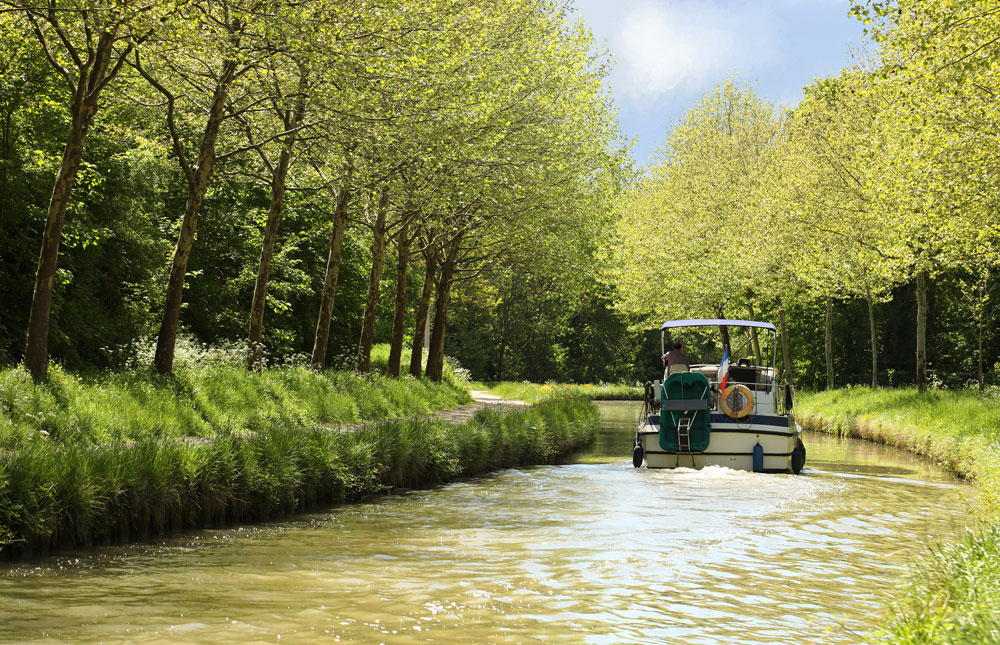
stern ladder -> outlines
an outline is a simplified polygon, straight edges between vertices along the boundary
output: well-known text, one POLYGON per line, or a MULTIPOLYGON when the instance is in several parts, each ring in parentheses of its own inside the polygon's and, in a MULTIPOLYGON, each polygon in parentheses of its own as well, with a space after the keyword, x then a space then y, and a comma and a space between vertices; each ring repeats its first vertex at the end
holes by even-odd
POLYGON ((679 452, 690 453, 690 430, 694 417, 681 417, 678 419, 677 430, 677 439, 679 452))

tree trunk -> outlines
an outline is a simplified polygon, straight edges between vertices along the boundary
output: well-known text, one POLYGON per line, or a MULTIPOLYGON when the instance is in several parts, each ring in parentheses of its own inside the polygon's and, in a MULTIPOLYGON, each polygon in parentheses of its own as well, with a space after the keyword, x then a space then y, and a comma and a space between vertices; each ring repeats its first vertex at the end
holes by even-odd
POLYGON ((500 320, 500 333, 498 353, 498 361, 495 379, 499 381, 503 380, 507 353, 510 322, 510 314, 509 297, 506 289, 501 295, 499 318, 500 320))
POLYGON ((451 286, 454 276, 454 265, 446 261, 442 266, 442 270, 435 299, 435 308, 434 319, 428 351, 428 356, 426 374, 427 378, 433 381, 440 382, 443 376, 444 343, 451 286))
POLYGON ((187 265, 195 238, 198 217, 204 196, 215 165, 215 147, 218 135, 225 113, 229 87, 236 68, 236 61, 226 61, 214 94, 199 153, 197 167, 191 180, 180 232, 173 257, 154 360, 154 367, 159 374, 172 373, 177 331, 187 265))
POLYGON ((104 85, 115 40, 114 31, 106 31, 101 34, 89 66, 85 64, 80 67, 71 110, 71 123, 64 152, 56 175, 47 210, 46 221, 38 262, 26 338, 24 363, 34 379, 42 378, 47 370, 47 343, 49 334, 51 305, 64 220, 69 198, 83 157, 83 149, 89 127, 96 113, 99 94, 104 85))
POLYGON ((73 105, 73 116, 70 133, 56 177, 50 199, 37 268, 27 331, 24 364, 35 379, 42 377, 47 371, 47 342, 49 333, 51 302, 56 274, 61 236, 68 200, 82 160, 82 154, 86 131, 93 114, 78 104, 80 97, 73 105))
MULTIPOLYGON (((728 331, 728 327, 724 325, 719 326, 720 339, 723 346, 723 352, 725 348, 730 346, 730 337, 728 331)), ((716 309, 716 314, 719 319, 724 319, 724 310, 720 307, 716 309)))
POLYGON ((783 366, 785 374, 785 383, 790 386, 793 382, 793 377, 788 338, 785 314, 780 297, 777 300, 777 304, 779 316, 780 331, 783 366))
POLYGON ((404 223, 398 235, 397 249, 398 253, 396 288, 393 327, 387 369, 387 375, 394 378, 398 378, 400 374, 401 355, 405 329, 406 291, 406 281, 409 258, 410 241, 408 225, 404 223))
POLYGON ((978 356, 977 360, 978 366, 978 392, 980 397, 983 396, 985 387, 984 378, 983 353, 983 334, 985 307, 986 276, 984 276, 978 287, 977 317, 978 319, 978 356))
MULTIPOLYGON (((271 191, 271 200, 263 237, 256 281, 251 308, 248 335, 249 350, 248 369, 252 371, 260 368, 263 355, 263 344, 262 340, 264 315, 266 306, 266 295, 277 232, 282 214, 286 187, 286 181, 297 136, 297 131, 289 134, 282 147, 278 163, 272 174, 271 191)), ((302 93, 297 101, 292 119, 284 124, 286 129, 293 129, 300 126, 305 116, 306 100, 303 86, 304 78, 299 87, 302 93)))
POLYGON ((388 189, 383 186, 379 199, 373 233, 372 252, 372 265, 370 273, 361 334, 359 342, 356 370, 360 373, 366 373, 370 371, 371 350, 373 342, 377 304, 386 251, 386 227, 385 222, 389 196, 388 189))
POLYGON ((916 281, 917 316, 916 325, 916 381, 918 392, 925 392, 927 388, 926 328, 928 311, 926 275, 924 271, 917 272, 916 281))
MULTIPOLYGON (((752 345, 757 366, 763 365, 759 341, 759 337, 757 329, 752 327, 751 332, 752 345)), ((756 320, 754 310, 752 304, 748 304, 748 311, 751 320, 756 320)))
POLYGON ((448 308, 450 300, 450 292, 456 268, 456 263, 462 237, 460 233, 451 241, 443 263, 435 301, 435 309, 434 322, 429 347, 426 375, 432 381, 440 382, 443 378, 444 346, 448 308))
POLYGON ((834 387, 834 372, 832 342, 832 332, 833 312, 832 299, 827 297, 826 304, 825 345, 825 354, 827 383, 826 389, 831 391, 834 387))
POLYGON ((872 362, 872 388, 878 388, 878 354, 877 337, 874 313, 874 303, 870 293, 865 295, 868 306, 870 335, 872 362))
POLYGON ((414 333, 411 349, 410 374, 419 379, 422 375, 422 358, 425 339, 424 329, 427 324, 430 304, 433 293, 437 263, 436 250, 432 247, 425 251, 426 262, 424 282, 420 298, 417 306, 414 333))
POLYGON ((313 369, 320 370, 325 368, 330 326, 342 253, 342 248, 348 221, 348 208, 351 197, 349 186, 353 167, 349 166, 344 184, 337 197, 335 214, 321 303, 316 329, 311 365, 313 369))

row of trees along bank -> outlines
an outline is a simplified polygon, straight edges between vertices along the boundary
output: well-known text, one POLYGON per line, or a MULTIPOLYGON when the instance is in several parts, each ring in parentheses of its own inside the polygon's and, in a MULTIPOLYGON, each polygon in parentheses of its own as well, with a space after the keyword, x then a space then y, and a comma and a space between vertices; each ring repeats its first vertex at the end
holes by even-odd
MULTIPOLYGON (((63 360, 83 365, 148 333, 156 334, 155 370, 169 374, 182 322, 205 340, 247 338, 251 370, 270 357, 308 351, 317 370, 326 366, 332 337, 338 352, 353 344, 357 369, 367 371, 379 321, 391 321, 390 375, 400 375, 403 342, 411 340, 410 374, 421 375, 423 350, 429 350, 425 375, 440 380, 450 300, 456 284, 485 274, 501 275, 530 257, 562 257, 570 268, 589 266, 600 230, 624 176, 625 149, 601 84, 607 68, 586 30, 570 18, 565 0, 424 0, 328 1, 236 0, 91 3, 63 0, 46 3, 0 0, 0 281, 7 295, 0 336, 8 360, 17 358, 25 326, 24 362, 35 378, 46 374, 51 339, 63 360), (392 303, 378 296, 386 273, 395 275, 392 303), (41 238, 33 290, 26 280, 41 238), (422 346, 427 317, 433 320, 428 349, 422 346), (348 328, 361 330, 349 343, 342 338, 348 328)), ((556 288, 590 274, 544 264, 556 288)))
POLYGON ((872 386, 879 385, 881 341, 901 345, 876 323, 882 307, 882 327, 900 332, 893 299, 912 292, 916 307, 906 335, 914 381, 922 392, 929 384, 927 338, 932 315, 950 321, 939 325, 935 358, 968 375, 975 373, 982 391, 992 342, 989 301, 1000 253, 1000 172, 995 162, 1000 150, 1000 117, 997 31, 1000 12, 988 1, 901 2, 855 2, 852 11, 866 23, 879 49, 876 60, 806 86, 803 100, 791 110, 779 110, 758 98, 752 88, 732 79, 719 84, 670 133, 658 161, 624 201, 608 279, 617 286, 619 308, 640 318, 685 317, 762 317, 779 322, 783 338, 821 319, 823 346, 800 331, 804 345, 823 360, 825 370, 808 359, 794 364, 786 343, 782 363, 786 380, 791 383, 796 365, 812 371, 797 376, 803 384, 835 386, 833 320, 855 301, 863 303, 868 319, 844 331, 855 337, 867 327, 869 345, 841 344, 841 356, 868 354, 872 386), (930 308, 928 294, 939 285, 936 311, 930 308), (788 320, 790 311, 811 320, 788 320))

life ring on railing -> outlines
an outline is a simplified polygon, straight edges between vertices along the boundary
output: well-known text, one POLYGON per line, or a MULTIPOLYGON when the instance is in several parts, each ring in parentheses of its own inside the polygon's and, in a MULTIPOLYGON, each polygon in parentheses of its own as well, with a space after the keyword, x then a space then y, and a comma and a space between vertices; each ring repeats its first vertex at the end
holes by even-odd
POLYGON ((734 384, 729 386, 724 390, 720 399, 720 405, 723 413, 732 418, 739 419, 749 415, 754 406, 754 398, 749 388, 742 384, 734 384))

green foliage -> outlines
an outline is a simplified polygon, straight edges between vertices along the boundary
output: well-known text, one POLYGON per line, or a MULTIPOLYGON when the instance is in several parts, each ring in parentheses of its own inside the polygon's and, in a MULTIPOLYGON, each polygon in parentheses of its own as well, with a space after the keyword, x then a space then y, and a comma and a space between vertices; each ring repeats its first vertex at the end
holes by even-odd
MULTIPOLYGON (((59 3, 49 18, 61 20, 70 40, 88 34, 83 23, 122 19, 121 43, 138 47, 103 93, 68 207, 51 318, 50 355, 70 369, 119 367, 132 358, 119 350, 153 331, 160 317, 171 251, 201 152, 219 162, 200 204, 197 238, 187 265, 181 327, 204 343, 227 343, 244 336, 276 161, 287 146, 292 157, 269 283, 264 341, 270 360, 279 363, 311 349, 329 243, 330 215, 341 187, 353 191, 352 223, 366 221, 366 195, 388 188, 392 227, 411 216, 410 227, 467 233, 462 271, 512 283, 526 267, 565 296, 558 302, 534 304, 538 291, 528 282, 514 300, 526 301, 547 347, 566 347, 560 339, 589 279, 594 247, 610 217, 613 196, 628 176, 625 149, 603 81, 609 62, 564 2, 324 2, 254 4, 228 0, 208 8, 167 2, 103 13, 71 11, 80 3, 59 3), (238 63, 217 142, 202 150, 206 107, 226 60, 238 63), (302 99, 306 120, 294 146, 287 133, 289 112, 302 99), (172 127, 163 120, 167 99, 138 72, 142 70, 172 96, 172 127), (346 161, 353 166, 353 179, 345 184, 346 161), (146 41, 130 40, 154 27, 146 41)), ((28 19, 35 5, 9 0, 0 16, 0 235, 0 279, 7 305, 0 314, 0 364, 16 363, 21 353, 44 209, 65 138, 70 99, 60 65, 74 65, 58 46, 51 65, 28 19)), ((354 357, 371 258, 365 229, 349 231, 340 268, 329 353, 333 357, 354 357)), ((388 339, 392 304, 382 297, 376 309, 376 341, 388 339)), ((570 370, 564 359, 532 369, 549 375, 570 370)), ((52 35, 44 14, 36 13, 43 33, 52 35)))
POLYGON ((621 216, 607 252, 611 260, 606 277, 615 287, 620 309, 644 321, 691 317, 721 317, 743 310, 751 290, 761 290, 775 284, 774 267, 781 264, 781 223, 770 221, 774 213, 756 209, 755 198, 774 158, 781 133, 781 123, 773 107, 763 102, 752 88, 730 78, 705 95, 670 134, 657 163, 631 191, 620 206, 621 216))
POLYGON ((532 381, 607 382, 644 378, 644 371, 636 367, 638 338, 593 281, 583 285, 583 292, 554 288, 550 277, 527 270, 523 273, 509 273, 501 280, 476 288, 471 285, 458 293, 453 301, 447 349, 479 380, 504 380, 523 379, 532 381))

